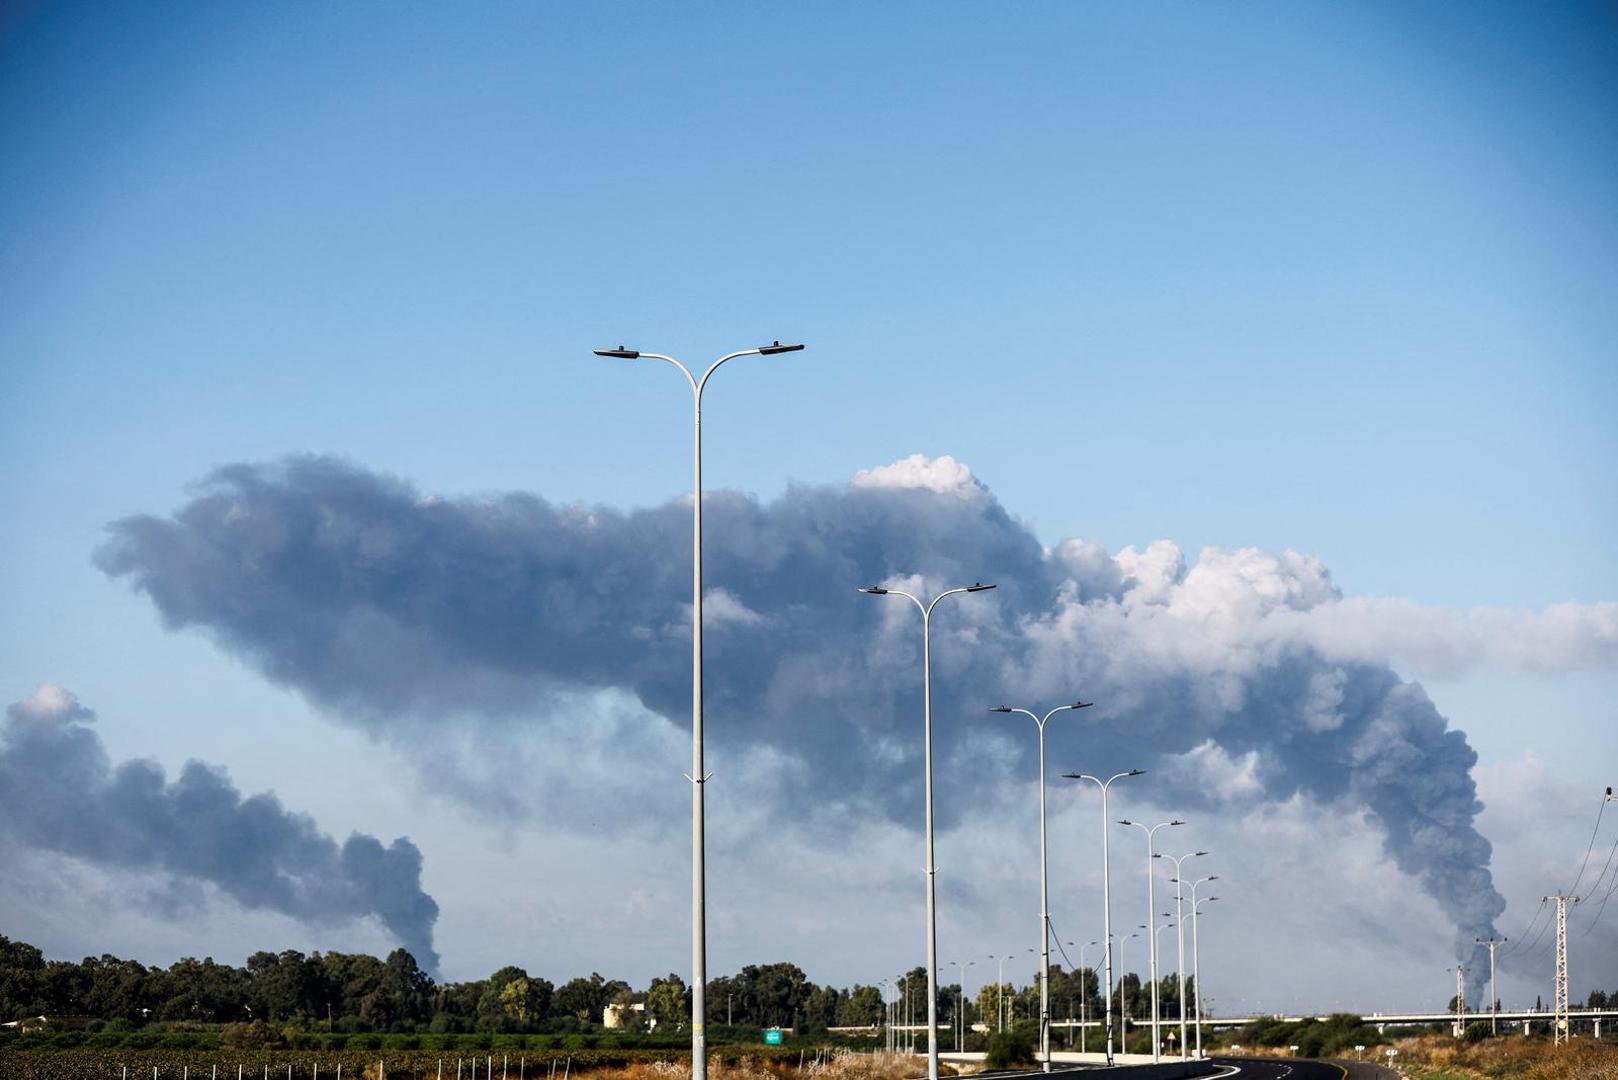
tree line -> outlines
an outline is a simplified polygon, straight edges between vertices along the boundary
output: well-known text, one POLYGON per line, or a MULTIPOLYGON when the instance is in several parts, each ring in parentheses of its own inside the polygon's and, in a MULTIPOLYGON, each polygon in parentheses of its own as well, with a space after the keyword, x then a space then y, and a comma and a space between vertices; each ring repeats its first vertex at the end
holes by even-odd
MULTIPOLYGON (((688 1023, 691 994, 678 974, 654 979, 643 990, 594 972, 558 984, 510 964, 477 981, 436 982, 406 949, 396 949, 384 958, 342 952, 255 951, 242 966, 186 957, 165 968, 107 955, 76 961, 48 960, 37 947, 0 935, 0 1021, 45 1016, 130 1028, 151 1025, 205 1025, 261 1022, 286 1028, 338 1032, 546 1033, 599 1030, 609 1005, 615 1007, 617 1026, 627 1032, 680 1032, 688 1023)), ((880 1025, 891 1015, 901 1023, 926 1021, 926 975, 920 965, 888 981, 889 992, 863 983, 846 988, 814 984, 795 963, 745 965, 738 973, 710 979, 707 995, 709 1025, 815 1029, 880 1025)), ((953 983, 938 987, 940 1023, 983 1022, 993 1027, 1038 1015, 1038 985, 1016 985, 986 983, 972 999, 953 983)), ((1100 1016, 1103 1000, 1094 970, 1072 973, 1053 965, 1050 978, 1051 1014, 1056 1019, 1100 1016)), ((1150 986, 1133 974, 1122 977, 1113 998, 1115 1014, 1150 1015, 1150 986)), ((1178 982, 1171 977, 1160 984, 1161 1015, 1178 1017, 1178 982)))

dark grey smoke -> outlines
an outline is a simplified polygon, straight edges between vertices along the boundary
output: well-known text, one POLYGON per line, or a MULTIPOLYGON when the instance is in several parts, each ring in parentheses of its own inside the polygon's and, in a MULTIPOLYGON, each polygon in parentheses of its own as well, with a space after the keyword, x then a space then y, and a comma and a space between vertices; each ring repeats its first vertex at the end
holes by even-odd
MULTIPOLYGON (((919 708, 917 615, 897 599, 857 596, 855 586, 915 574, 931 589, 983 579, 999 591, 954 599, 936 620, 935 663, 941 761, 997 702, 1051 704, 1081 694, 1101 705, 1053 734, 1052 763, 1089 770, 1174 764, 1209 744, 1234 757, 1253 752, 1264 798, 1306 797, 1370 815, 1384 831, 1388 853, 1444 906, 1466 954, 1505 906, 1491 881, 1489 844, 1472 825, 1480 807, 1469 772, 1476 755, 1421 691, 1382 665, 1329 660, 1288 621, 1340 599, 1318 562, 1290 553, 1208 551, 1189 569, 1171 544, 1115 554, 1072 540, 1049 552, 977 482, 915 459, 844 487, 796 487, 769 504, 731 493, 708 498, 706 582, 714 591, 708 634, 709 726, 714 743, 767 745, 793 752, 802 767, 779 795, 794 813, 886 812, 908 823, 919 800, 913 734, 919 708)), ((98 563, 151 598, 170 627, 198 627, 276 681, 388 739, 408 716, 412 741, 430 724, 540 712, 553 689, 621 686, 678 726, 688 720, 689 507, 678 502, 635 512, 553 504, 526 494, 451 500, 425 498, 407 485, 332 459, 300 456, 276 465, 223 468, 171 518, 140 516, 116 522, 98 563)), ((1185 785, 1168 800, 1192 807, 1215 797, 1199 785, 1185 785)), ((946 819, 966 809, 959 800, 940 806, 946 819)))
POLYGON ((401 838, 385 847, 374 837, 354 833, 340 846, 308 817, 287 811, 272 793, 243 798, 221 769, 189 761, 172 784, 155 762, 134 760, 112 767, 98 734, 89 726, 95 714, 62 689, 47 684, 29 699, 9 706, 0 742, 0 815, 11 838, 27 846, 73 856, 106 867, 159 872, 211 884, 246 907, 276 911, 317 925, 374 916, 430 971, 439 963, 431 942, 438 906, 420 887, 421 854, 409 840, 401 838))

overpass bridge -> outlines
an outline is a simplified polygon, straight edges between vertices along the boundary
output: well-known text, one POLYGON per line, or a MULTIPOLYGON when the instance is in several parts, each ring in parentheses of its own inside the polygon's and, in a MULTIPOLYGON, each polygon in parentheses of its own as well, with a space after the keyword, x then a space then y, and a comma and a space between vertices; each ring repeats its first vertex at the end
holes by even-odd
MULTIPOLYGON (((1358 1016, 1384 1034, 1389 1027, 1447 1024, 1454 1026, 1457 1015, 1453 1012, 1354 1013, 1350 1010, 1340 1010, 1358 1016)), ((1257 1021, 1301 1022, 1307 1020, 1326 1021, 1333 1013, 1261 1014, 1215 1016, 1204 1013, 1202 1024, 1205 1029, 1225 1030, 1244 1027, 1257 1021)), ((1555 1023, 1555 1012, 1544 1009, 1503 1009, 1493 1014, 1487 1011, 1468 1011, 1462 1015, 1463 1023, 1488 1022, 1493 1016, 1501 1025, 1520 1024, 1524 1035, 1534 1023, 1555 1023)), ((1572 1030, 1589 1030, 1599 1038, 1603 1023, 1618 1021, 1618 1008, 1602 1009, 1573 1009, 1568 1013, 1572 1030)), ((1052 1019, 1053 1042, 1058 1031, 1076 1032, 1080 1029, 1099 1030, 1105 1025, 1103 1020, 1052 1019)), ((901 1024, 890 1025, 891 1030, 902 1033, 925 1033, 926 1024, 901 1024)), ((1122 1026, 1137 1029, 1150 1026, 1150 1018, 1125 1017, 1122 1026)), ((863 1028, 831 1028, 835 1031, 876 1033, 879 1027, 863 1028)), ((1178 1029, 1179 1017, 1163 1017, 1161 1024, 1178 1029)), ((947 1042, 954 1029, 940 1023, 940 1036, 947 1042)), ((989 1029, 977 1022, 972 1029, 982 1034, 989 1029)))

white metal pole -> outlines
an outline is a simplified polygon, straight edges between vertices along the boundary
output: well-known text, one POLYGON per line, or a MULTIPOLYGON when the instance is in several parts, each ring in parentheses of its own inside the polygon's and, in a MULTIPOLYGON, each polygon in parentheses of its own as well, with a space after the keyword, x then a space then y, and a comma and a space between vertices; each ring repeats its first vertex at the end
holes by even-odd
POLYGON ((925 806, 927 897, 927 922, 928 1062, 928 1080, 939 1080, 939 1065, 936 1024, 936 954, 937 946, 936 923, 936 869, 934 847, 934 812, 930 656, 930 616, 933 608, 930 604, 924 615, 923 633, 925 734, 924 738, 925 776, 924 788, 925 806))
POLYGON ((1110 836, 1108 806, 1109 782, 1102 784, 1103 856, 1104 929, 1104 948, 1107 977, 1105 1030, 1105 1052, 1107 1064, 1111 1066, 1114 1062, 1112 992, 1114 972, 1114 942, 1110 924, 1110 836))
POLYGON ((705 1024, 706 1012, 705 861, 705 775, 703 753, 702 479, 701 398, 707 381, 719 367, 738 356, 774 354, 800 350, 802 345, 782 346, 778 341, 771 346, 728 353, 711 364, 699 381, 683 363, 668 355, 623 349, 597 350, 597 354, 631 360, 642 358, 662 360, 680 369, 693 390, 693 459, 692 702, 693 771, 688 778, 692 785, 692 1029, 692 1080, 706 1080, 707 1072, 705 1024))
MULTIPOLYGON (((911 600, 923 614, 924 725, 924 802, 927 946, 928 1080, 938 1080, 939 1070, 937 1019, 937 957, 933 774, 930 657, 930 620, 932 612, 944 598, 956 594, 992 590, 995 586, 976 583, 972 586, 948 589, 926 604, 910 593, 873 586, 859 590, 874 595, 899 595, 911 600)), ((695 1075, 692 1080, 706 1080, 695 1075)))
POLYGON ((1081 1024, 1080 1028, 1081 1054, 1087 1053, 1087 1006, 1088 994, 1085 973, 1087 969, 1085 962, 1085 957, 1088 947, 1098 943, 1091 941, 1080 948, 1081 958, 1079 978, 1080 992, 1081 1024))
POLYGON ((692 829, 692 1080, 707 1080, 705 1019, 706 1013, 705 844, 705 791, 703 713, 702 526, 702 462, 701 385, 695 387, 693 419, 694 439, 692 618, 692 748, 692 829))
POLYGON ((1148 931, 1150 938, 1149 962, 1151 985, 1151 1026, 1152 1058, 1154 1063, 1160 1062, 1160 1031, 1157 935, 1155 931, 1155 898, 1154 887, 1155 865, 1152 859, 1155 829, 1147 829, 1148 844, 1147 873, 1148 895, 1148 931))
POLYGON ((1183 918, 1183 881, 1177 860, 1176 862, 1176 911, 1178 996, 1177 1009, 1179 1016, 1181 1060, 1186 1060, 1188 1052, 1187 1025, 1187 1003, 1186 998, 1187 984, 1185 976, 1183 918))
POLYGON ((1043 1071, 1049 1073, 1051 1068, 1049 988, 1048 983, 1050 963, 1049 951, 1050 925, 1048 901, 1046 806, 1045 724, 1056 709, 1038 722, 1039 760, 1040 860, 1041 894, 1041 952, 1040 1029, 1041 1054, 1043 1071))
POLYGON ((1193 907, 1193 994, 1195 999, 1196 1035, 1196 1057, 1200 1060, 1202 1056, 1202 1022, 1200 965, 1199 938, 1198 933, 1199 907, 1194 900, 1193 907))

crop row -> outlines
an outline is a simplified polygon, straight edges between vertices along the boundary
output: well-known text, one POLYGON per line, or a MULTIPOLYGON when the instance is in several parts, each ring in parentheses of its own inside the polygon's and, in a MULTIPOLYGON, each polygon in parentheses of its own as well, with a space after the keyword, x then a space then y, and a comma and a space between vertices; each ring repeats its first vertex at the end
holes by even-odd
MULTIPOLYGON (((389 1080, 434 1080, 459 1076, 461 1080, 471 1080, 475 1063, 477 1080, 524 1080, 557 1078, 604 1067, 619 1068, 635 1063, 688 1061, 689 1053, 671 1049, 602 1049, 561 1052, 505 1053, 421 1050, 334 1051, 270 1050, 87 1049, 0 1051, 0 1076, 8 1080, 163 1080, 284 1080, 312 1080, 317 1075, 335 1080, 337 1076, 383 1080, 378 1070, 389 1080)), ((774 1064, 797 1063, 800 1050, 760 1046, 728 1046, 715 1050, 709 1057, 731 1064, 746 1060, 774 1064)))

